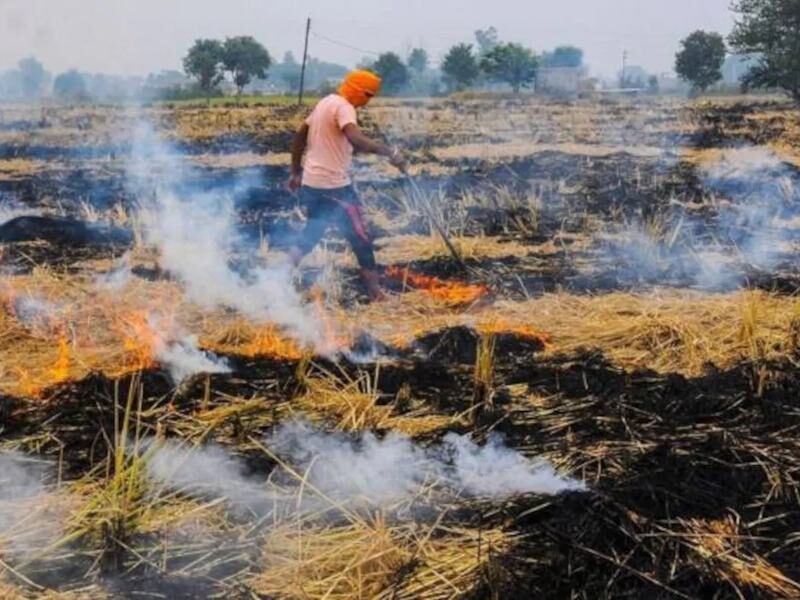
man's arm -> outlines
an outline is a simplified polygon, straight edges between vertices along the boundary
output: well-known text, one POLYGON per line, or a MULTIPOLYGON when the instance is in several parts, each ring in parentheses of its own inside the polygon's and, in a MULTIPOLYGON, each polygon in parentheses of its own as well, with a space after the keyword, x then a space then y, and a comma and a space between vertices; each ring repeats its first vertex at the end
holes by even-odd
POLYGON ((401 170, 405 170, 405 158, 401 152, 386 145, 373 140, 366 136, 356 124, 350 123, 343 128, 343 132, 355 149, 362 152, 375 154, 388 157, 393 165, 401 170))
POLYGON ((293 139, 291 147, 291 171, 290 178, 288 183, 290 190, 295 191, 300 188, 302 173, 302 159, 306 148, 309 129, 308 124, 304 123, 297 131, 293 139))
POLYGON ((297 131, 294 137, 291 147, 291 166, 293 174, 300 174, 302 170, 302 158, 306 148, 309 129, 309 127, 305 122, 297 131))

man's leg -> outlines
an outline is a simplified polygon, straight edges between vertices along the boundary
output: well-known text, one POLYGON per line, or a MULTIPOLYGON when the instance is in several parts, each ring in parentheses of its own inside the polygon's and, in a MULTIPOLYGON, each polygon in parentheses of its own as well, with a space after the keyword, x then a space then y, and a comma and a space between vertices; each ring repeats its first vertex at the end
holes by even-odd
POLYGON ((305 207, 307 220, 303 230, 297 235, 288 251, 290 258, 295 266, 299 265, 303 258, 312 251, 322 238, 331 222, 333 215, 331 211, 337 207, 333 202, 323 197, 324 191, 303 187, 301 191, 301 201, 305 207))
POLYGON ((370 299, 376 301, 386 298, 379 285, 379 275, 376 263, 373 244, 366 225, 360 203, 354 189, 348 188, 347 193, 341 198, 339 205, 342 212, 339 224, 341 231, 351 246, 361 269, 361 276, 366 286, 370 299))

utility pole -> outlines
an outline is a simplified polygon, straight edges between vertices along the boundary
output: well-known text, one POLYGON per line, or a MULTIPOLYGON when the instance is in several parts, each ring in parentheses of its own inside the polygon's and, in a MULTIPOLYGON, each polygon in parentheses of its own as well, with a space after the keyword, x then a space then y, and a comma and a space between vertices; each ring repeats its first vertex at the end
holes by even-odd
POLYGON ((621 77, 620 88, 625 89, 626 87, 626 70, 628 54, 627 50, 624 49, 622 59, 622 68, 621 77))
POLYGON ((301 70, 300 84, 299 88, 298 105, 302 106, 303 102, 305 75, 307 60, 309 36, 310 32, 311 22, 310 16, 307 20, 303 58, 301 70))

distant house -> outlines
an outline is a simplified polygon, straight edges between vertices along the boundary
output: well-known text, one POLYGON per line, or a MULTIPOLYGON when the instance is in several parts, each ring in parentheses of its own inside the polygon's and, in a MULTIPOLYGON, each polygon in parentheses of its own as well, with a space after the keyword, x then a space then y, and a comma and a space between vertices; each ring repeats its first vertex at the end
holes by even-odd
POLYGON ((586 67, 542 67, 537 72, 535 86, 537 93, 547 94, 559 96, 576 97, 580 94, 586 91, 587 71, 586 67))
POLYGON ((628 89, 647 89, 650 75, 643 67, 636 65, 627 65, 623 73, 622 70, 618 75, 618 79, 621 88, 628 89))
POLYGON ((729 84, 740 84, 745 76, 758 62, 758 55, 752 54, 732 54, 727 56, 722 68, 723 78, 724 83, 729 84))
POLYGON ((689 92, 691 86, 686 82, 678 78, 674 73, 666 72, 658 75, 657 79, 659 92, 666 94, 684 94, 689 92))

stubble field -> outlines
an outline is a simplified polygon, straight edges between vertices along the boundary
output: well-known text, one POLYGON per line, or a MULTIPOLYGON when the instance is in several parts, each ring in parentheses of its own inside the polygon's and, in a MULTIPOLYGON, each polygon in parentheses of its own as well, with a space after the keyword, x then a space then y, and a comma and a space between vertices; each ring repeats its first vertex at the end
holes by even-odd
POLYGON ((294 272, 282 253, 304 220, 296 199, 286 189, 291 135, 306 113, 291 106, 1 109, 0 128, 0 598, 800 598, 800 378, 799 244, 800 238, 800 113, 789 104, 766 100, 595 99, 569 103, 527 98, 465 98, 381 102, 363 112, 367 132, 410 150, 412 175, 406 179, 378 158, 359 157, 354 173, 384 268, 387 301, 368 305, 348 247, 333 234, 294 272))

